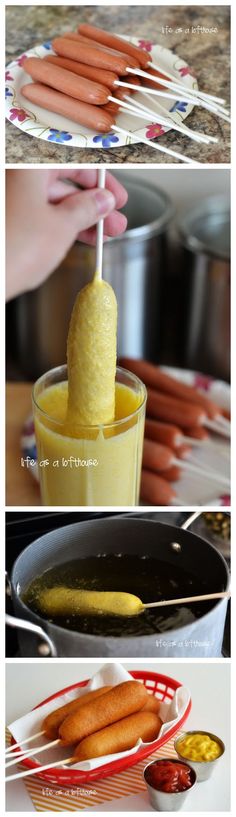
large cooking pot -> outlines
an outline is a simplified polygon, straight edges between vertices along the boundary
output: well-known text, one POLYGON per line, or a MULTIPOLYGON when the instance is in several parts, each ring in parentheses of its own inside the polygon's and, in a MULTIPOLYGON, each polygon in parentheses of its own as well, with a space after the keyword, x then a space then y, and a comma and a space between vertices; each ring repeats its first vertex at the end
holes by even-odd
POLYGON ((225 380, 229 380, 230 374, 230 213, 228 197, 220 196, 212 196, 205 199, 182 216, 178 226, 179 238, 181 244, 180 267, 179 275, 182 313, 179 317, 179 325, 182 338, 182 361, 184 366, 192 369, 199 370, 225 380))
MULTIPOLYGON (((128 216, 128 229, 123 235, 110 239, 104 245, 103 268, 103 278, 113 286, 117 298, 119 315, 118 330, 118 355, 156 359, 157 349, 160 355, 162 328, 164 322, 162 296, 163 281, 167 273, 167 227, 173 214, 173 208, 169 198, 163 191, 132 173, 119 172, 117 175, 128 191, 128 202, 123 211, 128 216)), ((56 272, 48 278, 46 282, 35 291, 20 296, 15 303, 15 317, 13 324, 18 361, 24 374, 34 379, 44 372, 60 364, 65 360, 67 337, 70 317, 77 292, 93 278, 95 266, 95 249, 78 242, 72 248, 56 272)))
POLYGON ((13 567, 10 583, 12 599, 16 617, 7 616, 7 622, 12 626, 19 627, 19 645, 22 656, 50 655, 64 657, 129 657, 133 656, 166 657, 180 656, 203 657, 219 657, 221 653, 227 604, 226 599, 216 601, 210 611, 192 623, 166 633, 159 638, 157 634, 122 637, 103 637, 71 631, 44 620, 25 605, 20 596, 34 579, 50 568, 76 558, 84 558, 99 553, 102 549, 104 553, 147 554, 174 565, 178 565, 200 577, 203 572, 215 579, 216 585, 228 589, 229 577, 227 565, 220 553, 211 545, 202 538, 185 529, 200 513, 196 512, 179 528, 154 521, 130 516, 122 516, 76 523, 47 533, 28 546, 17 559, 13 567))

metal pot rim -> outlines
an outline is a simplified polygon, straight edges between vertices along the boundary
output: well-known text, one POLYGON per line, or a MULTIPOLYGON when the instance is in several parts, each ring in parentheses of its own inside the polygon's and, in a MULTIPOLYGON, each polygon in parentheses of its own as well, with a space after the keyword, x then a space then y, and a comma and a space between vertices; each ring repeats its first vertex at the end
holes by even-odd
MULTIPOLYGON (((40 536, 26 547, 17 558, 12 568, 11 575, 11 582, 14 593, 26 612, 34 616, 41 625, 43 621, 45 628, 50 623, 50 629, 56 632, 63 631, 63 633, 70 633, 70 630, 50 622, 31 610, 23 601, 21 597, 17 594, 14 577, 14 573, 18 563, 28 549, 37 544, 44 537, 61 530, 61 528, 56 529, 40 536)), ((86 633, 86 639, 93 640, 101 639, 103 641, 105 637, 116 644, 124 639, 128 642, 129 639, 134 638, 138 641, 141 638, 152 639, 159 633, 142 636, 103 636, 86 633)), ((227 580, 225 590, 229 589, 230 581, 230 576, 227 563, 223 556, 214 545, 204 539, 206 545, 213 550, 224 566, 227 580)), ((203 537, 191 531, 185 530, 173 525, 166 525, 166 523, 160 522, 157 524, 170 527, 175 531, 183 533, 183 535, 190 534, 202 541, 203 537)), ((217 608, 225 602, 225 599, 218 599, 210 611, 203 615, 199 620, 204 621, 214 613, 217 608)), ((186 629, 186 624, 181 627, 167 631, 176 635, 186 629)), ((137 517, 134 518, 137 521, 154 525, 157 521, 144 519, 137 520, 137 517)), ((120 522, 124 521, 133 523, 133 518, 123 517, 120 522)), ((66 529, 82 523, 72 523, 69 525, 64 526, 66 529)), ((83 636, 84 634, 79 631, 73 631, 73 633, 83 636)), ((90 521, 104 522, 104 518, 90 521)), ((108 517, 107 522, 112 521, 113 517, 108 517)), ((87 519, 86 524, 89 524, 87 519)))
POLYGON ((216 253, 208 247, 206 243, 195 235, 194 234, 194 220, 201 215, 207 217, 208 214, 213 213, 228 212, 230 207, 230 203, 227 196, 223 194, 214 196, 214 195, 204 198, 204 203, 203 205, 202 200, 196 205, 190 209, 184 211, 181 216, 177 219, 176 227, 185 247, 195 253, 200 253, 206 256, 206 257, 219 259, 228 263, 231 257, 226 253, 218 251, 216 253))
MULTIPOLYGON (((161 234, 171 219, 172 219, 175 212, 175 208, 168 195, 160 188, 146 180, 142 183, 137 176, 132 177, 132 182, 139 187, 143 185, 146 189, 150 189, 154 194, 156 193, 163 202, 164 211, 159 217, 148 224, 134 228, 128 229, 121 235, 113 237, 109 237, 106 243, 111 244, 134 240, 146 240, 155 235, 161 234)), ((128 175, 124 171, 123 176, 120 180, 124 179, 128 179, 128 175)))

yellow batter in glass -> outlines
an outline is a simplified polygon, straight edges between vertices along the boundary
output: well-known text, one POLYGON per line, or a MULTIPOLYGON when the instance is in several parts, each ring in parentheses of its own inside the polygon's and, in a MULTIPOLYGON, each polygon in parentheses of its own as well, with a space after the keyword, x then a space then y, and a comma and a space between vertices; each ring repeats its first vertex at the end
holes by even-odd
POLYGON ((145 389, 138 380, 134 389, 132 381, 127 385, 127 377, 120 378, 122 382, 116 382, 116 354, 117 308, 115 295, 109 284, 101 280, 95 275, 94 280, 79 292, 73 310, 69 330, 67 351, 68 365, 68 381, 56 383, 36 392, 35 425, 42 498, 45 505, 134 505, 138 503, 144 427, 145 403, 145 389))

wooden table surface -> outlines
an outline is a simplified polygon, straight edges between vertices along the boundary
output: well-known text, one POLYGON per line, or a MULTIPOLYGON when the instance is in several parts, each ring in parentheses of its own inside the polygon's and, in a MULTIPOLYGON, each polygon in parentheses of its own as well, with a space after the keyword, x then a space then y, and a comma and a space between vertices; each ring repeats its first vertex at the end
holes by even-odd
POLYGON ((8 383, 6 390, 6 437, 7 441, 6 446, 6 505, 11 506, 41 506, 39 488, 28 468, 21 466, 21 457, 20 440, 22 428, 25 420, 30 413, 31 409, 31 399, 32 385, 28 383, 8 383))

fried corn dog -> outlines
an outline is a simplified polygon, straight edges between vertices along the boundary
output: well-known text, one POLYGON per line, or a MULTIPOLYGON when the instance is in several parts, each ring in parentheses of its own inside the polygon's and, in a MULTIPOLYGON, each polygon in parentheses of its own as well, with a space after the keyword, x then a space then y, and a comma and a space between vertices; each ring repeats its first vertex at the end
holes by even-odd
POLYGON ((79 762, 85 760, 128 750, 134 747, 137 742, 140 738, 145 742, 154 741, 157 737, 162 723, 158 715, 153 712, 144 712, 142 711, 135 714, 130 715, 83 739, 76 748, 74 755, 75 762, 79 762))
POLYGON ((64 745, 68 745, 79 742, 84 738, 117 721, 142 709, 146 702, 148 694, 143 684, 136 681, 127 681, 115 686, 109 691, 104 694, 102 704, 98 701, 94 700, 80 707, 79 711, 66 717, 59 728, 59 735, 64 745))
POLYGON ((148 699, 145 704, 142 710, 142 712, 154 712, 156 715, 159 711, 161 702, 152 694, 148 694, 148 699))
POLYGON ((99 697, 111 689, 111 686, 105 686, 91 691, 77 699, 73 700, 51 712, 44 720, 42 726, 43 729, 47 738, 52 740, 58 738, 58 731, 59 727, 65 718, 75 712, 88 702, 99 697))

